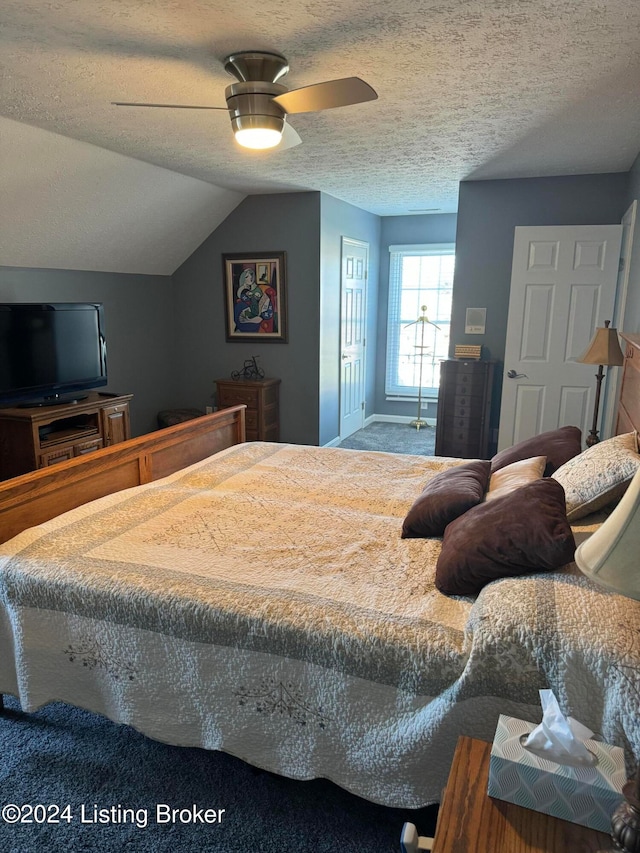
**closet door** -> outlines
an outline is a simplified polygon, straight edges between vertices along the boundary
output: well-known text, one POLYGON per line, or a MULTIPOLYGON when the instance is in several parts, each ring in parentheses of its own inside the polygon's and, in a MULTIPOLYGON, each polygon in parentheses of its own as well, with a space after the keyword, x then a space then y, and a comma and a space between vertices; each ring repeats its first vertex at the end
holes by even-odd
POLYGON ((587 347, 596 328, 613 316, 622 231, 622 225, 602 226, 516 227, 515 235, 498 445, 499 450, 544 431, 567 425, 579 425, 584 435, 588 433, 592 416, 595 390, 595 366, 578 363, 576 359, 587 347))

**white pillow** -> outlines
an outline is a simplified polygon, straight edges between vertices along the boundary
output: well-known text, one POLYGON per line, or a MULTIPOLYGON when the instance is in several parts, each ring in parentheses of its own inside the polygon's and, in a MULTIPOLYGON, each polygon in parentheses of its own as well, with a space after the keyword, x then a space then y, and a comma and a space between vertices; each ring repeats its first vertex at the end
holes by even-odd
POLYGON ((568 461, 554 472, 553 477, 564 487, 567 510, 568 520, 576 520, 619 500, 626 490, 632 478, 640 466, 640 455, 638 451, 638 435, 635 431, 611 438, 594 445, 568 461))
POLYGON ((491 475, 488 490, 483 500, 488 501, 505 495, 542 477, 545 469, 547 460, 547 456, 537 456, 515 462, 500 468, 491 475))

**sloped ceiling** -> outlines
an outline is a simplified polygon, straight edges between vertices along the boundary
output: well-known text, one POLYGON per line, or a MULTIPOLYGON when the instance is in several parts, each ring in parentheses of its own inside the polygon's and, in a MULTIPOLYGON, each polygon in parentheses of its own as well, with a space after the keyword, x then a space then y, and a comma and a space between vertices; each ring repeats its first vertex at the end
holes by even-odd
MULTIPOLYGON (((10 119, 98 146, 240 194, 318 189, 379 215, 456 210, 459 180, 628 171, 640 149, 640 2, 634 0, 311 0, 66 0, 3 0, 0 55, 4 69, 0 92, 0 114, 10 119), (224 105, 224 89, 232 80, 221 65, 225 55, 244 48, 283 52, 289 61, 291 72, 281 81, 292 88, 345 76, 360 75, 376 89, 380 99, 366 104, 290 117, 304 143, 286 151, 248 152, 234 144, 226 112, 116 108, 114 100, 224 105)), ((147 215, 159 200, 139 186, 140 205, 147 215)))
POLYGON ((0 119, 0 265, 170 275, 241 201, 245 195, 81 142, 6 119, 0 119))

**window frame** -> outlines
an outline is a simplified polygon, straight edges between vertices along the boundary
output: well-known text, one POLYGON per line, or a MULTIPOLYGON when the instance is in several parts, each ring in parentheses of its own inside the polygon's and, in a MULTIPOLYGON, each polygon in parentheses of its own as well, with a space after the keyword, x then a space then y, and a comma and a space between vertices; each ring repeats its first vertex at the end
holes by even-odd
MULTIPOLYGON (((410 321, 401 321, 402 266, 404 258, 412 256, 424 257, 433 256, 453 255, 455 260, 455 242, 439 243, 396 245, 389 245, 389 279, 387 317, 387 341, 385 363, 385 392, 387 400, 416 400, 418 396, 418 387, 399 384, 400 350, 400 342, 401 330, 408 325, 410 321)), ((448 357, 449 335, 451 316, 446 319, 446 330, 442 350, 433 357, 438 361, 448 357)), ((422 386, 422 395, 423 399, 438 399, 438 386, 422 386)), ((433 312, 428 311, 429 319, 433 317, 433 312)), ((439 324, 445 322, 441 317, 439 324)), ((433 322, 439 322, 436 316, 433 322)))

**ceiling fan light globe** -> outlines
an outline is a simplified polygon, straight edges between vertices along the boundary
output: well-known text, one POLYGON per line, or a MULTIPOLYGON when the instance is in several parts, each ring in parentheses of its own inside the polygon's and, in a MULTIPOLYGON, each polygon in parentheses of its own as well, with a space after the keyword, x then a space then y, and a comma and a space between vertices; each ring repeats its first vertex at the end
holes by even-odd
POLYGON ((235 131, 235 137, 237 142, 242 146, 247 148, 260 150, 272 148, 276 146, 280 143, 282 136, 280 131, 269 128, 249 128, 235 131))

